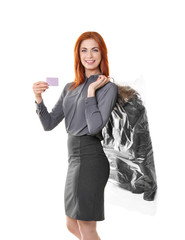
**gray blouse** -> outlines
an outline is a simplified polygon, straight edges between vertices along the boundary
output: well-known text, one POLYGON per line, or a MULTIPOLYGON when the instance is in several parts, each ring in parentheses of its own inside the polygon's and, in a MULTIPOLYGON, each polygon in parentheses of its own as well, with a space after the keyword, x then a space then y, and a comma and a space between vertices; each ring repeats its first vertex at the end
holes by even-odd
POLYGON ((108 82, 107 84, 100 88, 95 91, 95 97, 87 97, 88 86, 97 79, 100 74, 95 75, 91 75, 88 79, 85 74, 85 81, 74 90, 67 91, 69 86, 72 82, 66 84, 57 102, 51 112, 49 113, 43 101, 38 104, 35 100, 36 106, 36 112, 38 115, 45 131, 51 130, 55 127, 65 118, 66 131, 72 135, 79 136, 87 134, 88 135, 95 135, 99 133, 106 124, 115 105, 117 98, 118 89, 117 85, 112 82, 108 82))

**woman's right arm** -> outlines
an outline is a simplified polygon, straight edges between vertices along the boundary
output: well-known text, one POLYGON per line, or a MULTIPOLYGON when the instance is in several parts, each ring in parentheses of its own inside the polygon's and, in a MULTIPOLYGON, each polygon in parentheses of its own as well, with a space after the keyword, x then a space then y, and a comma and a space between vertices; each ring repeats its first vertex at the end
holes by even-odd
POLYGON ((48 89, 48 84, 45 82, 37 82, 33 84, 33 91, 35 95, 36 113, 37 113, 39 117, 43 127, 45 131, 47 131, 51 130, 55 127, 62 121, 64 117, 63 106, 63 99, 66 93, 67 89, 67 83, 63 90, 61 95, 58 100, 51 112, 49 113, 46 107, 42 98, 42 93, 45 92, 46 89, 48 89))

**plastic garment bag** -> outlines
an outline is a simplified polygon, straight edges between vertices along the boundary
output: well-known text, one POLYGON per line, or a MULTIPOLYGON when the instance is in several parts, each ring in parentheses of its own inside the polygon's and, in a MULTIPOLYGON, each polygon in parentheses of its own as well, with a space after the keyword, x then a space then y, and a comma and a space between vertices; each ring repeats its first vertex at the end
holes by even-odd
POLYGON ((142 102, 140 95, 132 88, 118 85, 118 99, 109 119, 101 133, 103 138, 102 143, 104 151, 110 163, 110 173, 109 180, 117 185, 134 193, 144 193, 143 199, 150 201, 154 200, 157 188, 156 176, 152 146, 146 110, 142 102))

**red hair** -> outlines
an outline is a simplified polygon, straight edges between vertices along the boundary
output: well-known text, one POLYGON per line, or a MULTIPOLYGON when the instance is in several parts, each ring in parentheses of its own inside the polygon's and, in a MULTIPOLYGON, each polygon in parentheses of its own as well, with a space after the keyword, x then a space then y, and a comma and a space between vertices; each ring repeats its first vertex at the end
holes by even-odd
POLYGON ((85 32, 79 36, 76 42, 74 49, 74 61, 75 79, 70 87, 71 89, 73 85, 73 90, 85 81, 85 77, 84 73, 85 71, 84 67, 81 62, 80 57, 80 46, 82 41, 88 39, 93 39, 98 43, 101 53, 102 57, 100 65, 100 70, 101 74, 106 76, 107 78, 109 75, 109 66, 107 52, 107 48, 103 38, 102 37, 99 33, 95 32, 87 31, 89 32, 85 32))

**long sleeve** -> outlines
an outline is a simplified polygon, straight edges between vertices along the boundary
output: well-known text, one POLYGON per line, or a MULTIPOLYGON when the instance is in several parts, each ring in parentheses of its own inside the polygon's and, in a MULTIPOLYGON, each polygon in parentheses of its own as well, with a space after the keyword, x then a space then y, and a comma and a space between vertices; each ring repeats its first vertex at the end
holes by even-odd
POLYGON ((63 99, 66 93, 67 88, 68 84, 66 84, 57 102, 51 112, 49 113, 46 106, 45 105, 43 101, 40 103, 38 104, 35 100, 36 108, 36 113, 37 113, 39 117, 43 127, 45 131, 47 131, 51 130, 57 126, 63 119, 64 118, 63 103, 63 99))
POLYGON ((96 96, 92 97, 89 97, 85 98, 85 115, 89 132, 91 134, 96 134, 104 127, 107 122, 114 107, 117 99, 118 89, 117 85, 113 84, 108 85, 110 86, 106 86, 105 91, 101 93, 101 94, 98 100, 97 101, 96 96))

